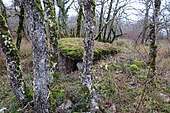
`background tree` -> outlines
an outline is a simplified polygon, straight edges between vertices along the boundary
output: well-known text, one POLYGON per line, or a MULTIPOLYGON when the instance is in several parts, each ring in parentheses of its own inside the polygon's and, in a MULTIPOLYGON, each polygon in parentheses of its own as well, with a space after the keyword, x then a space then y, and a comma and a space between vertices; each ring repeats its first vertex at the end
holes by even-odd
POLYGON ((143 27, 142 33, 141 37, 142 35, 141 42, 143 45, 145 38, 146 40, 146 35, 148 27, 149 15, 149 11, 151 4, 151 0, 146 0, 145 4, 144 2, 145 8, 145 13, 143 27))
POLYGON ((99 21, 99 30, 97 35, 96 36, 96 40, 99 40, 105 42, 109 42, 111 43, 115 38, 120 36, 123 35, 122 30, 120 28, 118 19, 119 21, 122 17, 123 19, 123 14, 125 14, 125 10, 128 5, 130 1, 131 0, 124 0, 126 1, 119 0, 113 1, 115 0, 110 0, 108 4, 110 5, 106 6, 105 6, 105 2, 101 3, 101 10, 99 16, 100 14, 99 21), (105 14, 103 10, 102 7, 104 7, 108 7, 108 9, 109 10, 105 11, 106 12, 105 14), (100 22, 104 21, 105 22, 103 26, 101 26, 102 23, 100 22), (120 34, 117 34, 117 30, 118 32, 120 29, 120 34), (103 19, 102 21, 102 17, 106 17, 106 19, 103 19), (102 38, 102 39, 99 38, 103 37, 102 38))
MULTIPOLYGON (((107 4, 108 0, 102 0, 100 1, 101 7, 99 17, 99 26, 98 31, 99 33, 102 29, 103 24, 104 12, 104 7, 106 2, 107 4)), ((101 32, 98 37, 98 40, 101 41, 102 41, 102 37, 101 32)), ((110 5, 110 7, 111 7, 111 6, 110 5)))
POLYGON ((24 9, 23 4, 20 3, 20 10, 19 19, 19 23, 17 31, 17 38, 16 45, 18 50, 20 50, 20 47, 22 39, 24 32, 24 9))
POLYGON ((67 33, 67 28, 68 16, 68 12, 70 8, 74 1, 74 0, 69 1, 71 0, 55 0, 58 2, 56 2, 58 7, 59 7, 58 19, 58 23, 60 26, 59 25, 60 32, 63 28, 64 34, 65 36, 69 36, 68 31, 67 33))
POLYGON ((35 110, 39 113, 48 113, 50 109, 49 94, 49 85, 48 80, 50 75, 49 74, 48 57, 47 42, 47 38, 44 22, 44 15, 41 4, 40 0, 22 0, 23 3, 25 11, 25 15, 28 20, 28 24, 29 36, 31 38, 32 48, 33 57, 34 71, 34 102, 35 110))
POLYGON ((149 26, 151 19, 150 10, 152 9, 152 5, 150 4, 152 4, 151 0, 140 0, 139 3, 145 8, 139 8, 135 9, 137 8, 134 9, 138 12, 138 15, 141 15, 142 19, 141 17, 140 23, 142 27, 140 28, 141 32, 139 33, 138 38, 136 41, 136 43, 139 42, 142 44, 147 43, 148 39, 149 35, 148 37, 149 33, 149 26))
POLYGON ((81 31, 82 23, 83 11, 83 7, 82 0, 79 0, 78 3, 79 4, 79 8, 77 20, 77 27, 76 36, 79 37, 81 36, 81 31))
MULTIPOLYGON (((111 15, 111 11, 113 4, 114 0, 111 0, 110 3, 107 16, 106 21, 107 23, 109 20, 111 15)), ((106 34, 108 25, 106 25, 104 29, 103 37, 103 41, 105 41, 106 34)))
POLYGON ((159 26, 159 30, 165 31, 164 34, 166 34, 166 38, 168 39, 170 35, 170 18, 169 20, 170 14, 170 2, 167 1, 166 0, 164 5, 162 5, 162 8, 160 12, 161 13, 160 16, 160 20, 161 22, 159 26))
POLYGON ((121 10, 123 9, 124 12, 124 8, 127 4, 128 4, 129 0, 125 0, 127 1, 122 5, 120 5, 120 2, 122 1, 118 0, 117 0, 114 7, 114 10, 111 23, 110 25, 108 34, 106 40, 107 41, 112 43, 113 42, 115 38, 120 36, 123 35, 121 28, 119 26, 120 32, 121 33, 117 35, 116 33, 118 24, 118 19, 121 17, 119 17, 123 12, 121 10), (113 39, 111 33, 111 31, 113 34, 113 39))

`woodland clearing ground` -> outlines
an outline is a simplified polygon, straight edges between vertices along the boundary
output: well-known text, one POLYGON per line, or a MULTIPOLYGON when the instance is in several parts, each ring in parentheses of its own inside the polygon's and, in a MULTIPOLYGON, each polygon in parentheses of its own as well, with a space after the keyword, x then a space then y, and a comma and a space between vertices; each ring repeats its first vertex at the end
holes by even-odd
MULTIPOLYGON (((140 69, 135 71, 135 74, 132 74, 132 70, 129 68, 134 60, 141 61, 147 61, 149 50, 149 46, 137 45, 135 49, 133 46, 134 45, 133 40, 121 38, 112 43, 120 48, 122 52, 113 57, 108 57, 101 60, 96 63, 93 70, 95 77, 94 82, 98 93, 100 109, 106 112, 112 112, 111 106, 116 105, 116 111, 121 113, 126 112, 134 112, 140 101, 141 95, 143 91, 145 83, 147 80, 146 76, 147 74, 147 66, 141 67, 137 67, 140 69), (101 65, 108 65, 108 70, 104 70, 106 69, 99 66, 101 65)), ((157 88, 152 92, 146 93, 143 100, 142 104, 140 106, 140 113, 151 112, 155 112, 153 111, 168 113, 170 112, 170 102, 165 102, 163 98, 167 99, 170 98, 170 54, 169 43, 165 40, 160 40, 158 44, 157 69, 157 88), (161 95, 166 95, 164 97, 161 95)), ((59 99, 59 104, 63 103, 66 98, 70 100, 75 104, 71 110, 75 111, 82 107, 84 103, 77 100, 82 100, 86 97, 81 98, 78 96, 83 96, 82 92, 79 87, 81 83, 79 76, 79 70, 70 74, 60 74, 60 73, 55 76, 56 82, 51 85, 54 102, 59 99), (70 99, 70 96, 75 97, 70 99), (69 96, 66 94, 70 94, 69 96)), ((0 108, 7 108, 9 112, 15 111, 24 107, 16 101, 14 96, 10 88, 9 82, 8 82, 5 69, 5 62, 3 58, 2 53, 0 53, 0 68, 1 72, 0 81, 0 101, 0 108)), ((21 46, 21 61, 24 71, 24 78, 28 86, 28 87, 32 88, 32 79, 33 77, 31 51, 30 43, 24 40, 21 46)), ((31 111, 32 107, 28 105, 27 111, 31 111)), ((53 103, 54 107, 57 103, 53 103)))

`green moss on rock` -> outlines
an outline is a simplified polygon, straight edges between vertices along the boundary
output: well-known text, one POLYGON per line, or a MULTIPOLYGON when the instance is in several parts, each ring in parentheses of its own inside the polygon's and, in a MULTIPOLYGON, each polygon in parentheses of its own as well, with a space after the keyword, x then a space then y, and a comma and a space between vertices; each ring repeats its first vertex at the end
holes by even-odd
POLYGON ((130 66, 130 70, 133 71, 138 71, 139 69, 137 65, 133 64, 131 65, 130 66))
POLYGON ((144 67, 145 64, 144 61, 134 60, 130 62, 132 63, 130 64, 133 64, 139 67, 144 67))
MULTIPOLYGON (((57 41, 59 42, 58 47, 61 52, 65 55, 77 60, 81 60, 83 59, 84 49, 84 45, 83 38, 64 38, 57 41)), ((99 59, 106 55, 111 54, 115 54, 121 50, 119 48, 112 45, 113 44, 106 43, 95 41, 94 44, 94 57, 95 59, 99 59)))

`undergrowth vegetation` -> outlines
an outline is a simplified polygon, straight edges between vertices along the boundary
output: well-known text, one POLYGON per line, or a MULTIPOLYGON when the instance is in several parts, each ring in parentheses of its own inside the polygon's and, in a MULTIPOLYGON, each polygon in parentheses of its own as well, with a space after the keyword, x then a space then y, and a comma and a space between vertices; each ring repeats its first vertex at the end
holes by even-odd
MULTIPOLYGON (((150 70, 147 66, 148 50, 147 46, 140 45, 136 47, 133 46, 133 41, 125 39, 119 39, 113 43, 114 46, 120 48, 121 52, 114 56, 108 56, 103 59, 99 61, 94 65, 93 72, 94 76, 93 77, 94 87, 97 93, 98 100, 100 111, 102 113, 111 113, 115 112, 122 113, 134 113, 170 113, 170 53, 168 49, 168 44, 164 43, 164 46, 158 46, 157 70, 156 81, 156 85, 154 88, 149 84, 147 76, 150 70)), ((69 74, 65 74, 58 72, 54 74, 54 81, 50 85, 51 92, 50 99, 52 107, 51 112, 66 113, 76 113, 84 112, 88 111, 90 105, 86 102, 90 99, 90 94, 86 88, 82 86, 81 81, 81 77, 80 71, 76 71, 69 74)), ((7 78, 5 68, 5 64, 2 54, 0 57, 1 68, 0 72, 2 76, 0 76, 0 99, 2 100, 0 103, 0 108, 7 108, 6 112, 34 112, 33 105, 32 101, 26 105, 26 106, 16 100, 10 88, 7 78)), ((32 90, 32 84, 33 76, 30 46, 22 46, 21 58, 22 64, 24 67, 24 79, 26 80, 28 87, 32 90)), ((70 44, 69 49, 71 53, 73 43, 69 41, 76 41, 73 39, 67 39, 67 44, 70 44)), ((82 51, 79 44, 74 42, 76 45, 75 49, 81 51, 78 55, 82 55, 82 51)), ((70 53, 69 54, 77 56, 77 53, 74 54, 70 53)))

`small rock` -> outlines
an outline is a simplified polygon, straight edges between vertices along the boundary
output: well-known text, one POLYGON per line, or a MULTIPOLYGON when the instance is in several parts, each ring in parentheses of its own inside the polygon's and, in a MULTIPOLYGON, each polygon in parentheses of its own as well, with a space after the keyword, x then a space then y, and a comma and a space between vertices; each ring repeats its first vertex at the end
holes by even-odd
POLYGON ((8 108, 4 108, 4 107, 0 109, 0 113, 4 113, 4 111, 8 108))
POLYGON ((71 108, 73 103, 72 104, 71 100, 67 100, 67 101, 60 105, 60 108, 64 110, 71 108))
POLYGON ((158 113, 158 111, 153 111, 153 113, 158 113))
POLYGON ((112 111, 112 113, 116 113, 116 108, 115 104, 111 104, 113 105, 110 107, 112 111))
POLYGON ((116 71, 116 74, 123 74, 123 71, 116 71))
POLYGON ((78 62, 76 65, 78 69, 79 70, 83 70, 84 66, 82 62, 78 62))
POLYGON ((108 65, 106 63, 105 68, 105 70, 108 70, 108 65))
POLYGON ((159 93, 160 97, 164 100, 162 101, 169 102, 170 102, 170 96, 169 98, 166 94, 162 93, 159 93))

